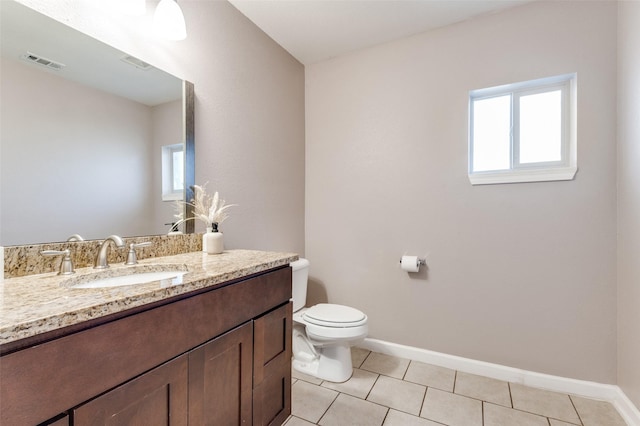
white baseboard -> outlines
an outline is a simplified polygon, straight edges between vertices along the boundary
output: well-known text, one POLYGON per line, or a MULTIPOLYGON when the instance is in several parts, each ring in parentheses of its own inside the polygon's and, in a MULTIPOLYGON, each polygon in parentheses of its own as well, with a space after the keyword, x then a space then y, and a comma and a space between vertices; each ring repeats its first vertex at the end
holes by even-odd
POLYGON ((357 346, 373 351, 456 370, 529 386, 611 402, 629 426, 640 426, 640 412, 618 386, 568 378, 529 371, 461 357, 393 343, 371 338, 367 338, 357 346))

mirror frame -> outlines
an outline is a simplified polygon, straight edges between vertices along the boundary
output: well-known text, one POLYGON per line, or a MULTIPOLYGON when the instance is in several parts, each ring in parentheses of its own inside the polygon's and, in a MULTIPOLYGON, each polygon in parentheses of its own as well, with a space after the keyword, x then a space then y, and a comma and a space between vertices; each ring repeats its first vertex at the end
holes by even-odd
MULTIPOLYGON (((193 186, 195 185, 195 92, 193 83, 183 79, 184 124, 185 128, 185 139, 184 141, 185 147, 184 194, 185 207, 184 216, 185 219, 190 219, 194 217, 194 206, 188 202, 194 198, 193 186)), ((195 233, 195 225, 194 220, 185 220, 184 234, 195 233)))

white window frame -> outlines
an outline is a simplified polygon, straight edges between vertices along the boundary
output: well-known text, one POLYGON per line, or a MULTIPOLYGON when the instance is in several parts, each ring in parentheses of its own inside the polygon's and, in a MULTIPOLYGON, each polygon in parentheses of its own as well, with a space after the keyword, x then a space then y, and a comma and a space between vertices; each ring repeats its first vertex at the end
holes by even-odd
POLYGON ((173 188, 174 175, 179 172, 173 168, 173 154, 180 152, 184 153, 184 144, 180 143, 177 144, 162 146, 162 200, 167 201, 184 200, 184 188, 173 188))
POLYGON ((577 81, 577 75, 572 73, 518 83, 470 91, 469 96, 468 174, 471 185, 526 182, 572 180, 577 172, 577 101, 576 91, 577 81), (519 156, 519 104, 518 99, 522 96, 553 91, 561 89, 562 103, 562 148, 560 161, 528 163, 520 163, 519 156), (474 101, 505 95, 511 95, 510 168, 502 170, 478 171, 473 171, 473 157, 474 101))

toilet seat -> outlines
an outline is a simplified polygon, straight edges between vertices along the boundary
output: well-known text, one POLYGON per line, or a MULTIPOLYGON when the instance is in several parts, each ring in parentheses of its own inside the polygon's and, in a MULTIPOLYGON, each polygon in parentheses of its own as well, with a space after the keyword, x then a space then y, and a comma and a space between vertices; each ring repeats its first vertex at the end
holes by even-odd
POLYGON ((293 315, 294 322, 304 326, 307 335, 312 341, 314 345, 324 346, 337 344, 341 341, 357 341, 366 337, 368 331, 367 316, 359 310, 347 306, 331 304, 320 304, 309 308, 305 308, 293 315))
POLYGON ((367 323, 367 316, 357 309, 347 306, 335 304, 328 304, 322 303, 314 306, 306 310, 302 315, 305 322, 318 326, 334 328, 344 328, 361 326, 367 323))

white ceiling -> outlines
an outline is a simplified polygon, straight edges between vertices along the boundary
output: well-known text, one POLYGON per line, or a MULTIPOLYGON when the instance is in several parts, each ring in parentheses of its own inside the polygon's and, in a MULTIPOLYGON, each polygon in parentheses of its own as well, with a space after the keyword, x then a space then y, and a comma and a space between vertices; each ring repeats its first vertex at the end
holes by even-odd
POLYGON ((182 80, 154 67, 142 70, 122 60, 128 55, 120 51, 20 3, 0 0, 0 57, 4 61, 16 61, 27 67, 57 76, 151 106, 182 98, 182 80), (57 71, 20 59, 28 53, 66 65, 63 69, 57 71))
POLYGON ((455 23, 480 15, 497 11, 529 2, 534 0, 229 0, 235 7, 303 64, 312 64, 356 50, 372 46, 455 23))

